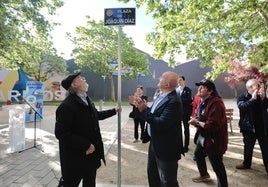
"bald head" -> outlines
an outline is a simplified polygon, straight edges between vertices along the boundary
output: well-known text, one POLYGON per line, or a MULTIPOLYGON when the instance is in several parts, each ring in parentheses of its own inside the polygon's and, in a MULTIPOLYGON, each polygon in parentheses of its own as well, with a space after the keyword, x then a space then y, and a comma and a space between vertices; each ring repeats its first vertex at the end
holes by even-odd
POLYGON ((158 86, 162 92, 168 92, 176 89, 176 88, 178 84, 178 78, 179 78, 178 74, 174 73, 175 72, 167 71, 169 72, 164 72, 160 78, 158 85, 158 86))

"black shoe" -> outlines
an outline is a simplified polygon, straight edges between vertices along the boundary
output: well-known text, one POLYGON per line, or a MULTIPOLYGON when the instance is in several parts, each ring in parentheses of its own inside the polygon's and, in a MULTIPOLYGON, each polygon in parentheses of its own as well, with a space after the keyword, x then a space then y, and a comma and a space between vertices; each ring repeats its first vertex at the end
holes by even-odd
POLYGON ((148 143, 150 141, 150 137, 146 138, 143 138, 142 143, 148 143))
POLYGON ((189 149, 188 147, 184 147, 183 150, 184 153, 186 153, 190 150, 189 149))
POLYGON ((142 143, 146 143, 150 141, 151 137, 148 135, 147 131, 145 131, 143 136, 142 143))
POLYGON ((64 187, 64 181, 62 176, 59 181, 58 187, 64 187))

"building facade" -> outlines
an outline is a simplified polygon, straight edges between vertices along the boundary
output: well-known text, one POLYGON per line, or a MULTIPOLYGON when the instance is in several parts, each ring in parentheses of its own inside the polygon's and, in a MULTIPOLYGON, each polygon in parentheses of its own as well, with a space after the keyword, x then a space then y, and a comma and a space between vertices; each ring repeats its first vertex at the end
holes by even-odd
MULTIPOLYGON (((192 89, 194 95, 197 91, 197 87, 194 83, 198 82, 205 77, 206 73, 211 70, 209 67, 205 68, 201 68, 200 65, 201 62, 198 60, 194 60, 183 63, 174 68, 169 67, 165 61, 161 60, 157 60, 152 57, 148 54, 148 60, 150 64, 149 68, 150 74, 149 76, 139 75, 136 79, 130 80, 125 80, 122 75, 122 91, 121 96, 122 100, 127 100, 129 96, 135 92, 137 85, 142 85, 144 88, 144 92, 148 97, 150 102, 153 98, 153 96, 157 88, 158 78, 166 71, 173 71, 180 75, 182 75, 185 77, 187 86, 192 89)), ((87 81, 89 84, 89 89, 88 94, 95 100, 111 100, 111 81, 107 77, 105 78, 100 75, 95 74, 94 72, 89 69, 84 68, 86 69, 82 69, 87 81)), ((235 91, 230 88, 224 80, 225 75, 221 74, 215 81, 215 84, 220 95, 224 98, 235 98, 235 91)), ((74 59, 71 59, 66 61, 68 71, 73 72, 78 69, 78 66, 75 64, 74 59)), ((114 81, 115 85, 116 97, 117 99, 117 87, 118 83, 117 80, 117 76, 113 76, 114 81)), ((237 89, 238 94, 245 89, 242 86, 237 89)))

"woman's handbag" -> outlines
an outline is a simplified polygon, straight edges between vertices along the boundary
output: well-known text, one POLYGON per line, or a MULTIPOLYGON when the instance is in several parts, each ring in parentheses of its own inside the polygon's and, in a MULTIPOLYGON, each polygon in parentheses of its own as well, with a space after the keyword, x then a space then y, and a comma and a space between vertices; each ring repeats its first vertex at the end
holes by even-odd
POLYGON ((134 118, 134 112, 132 110, 129 114, 129 118, 134 118))

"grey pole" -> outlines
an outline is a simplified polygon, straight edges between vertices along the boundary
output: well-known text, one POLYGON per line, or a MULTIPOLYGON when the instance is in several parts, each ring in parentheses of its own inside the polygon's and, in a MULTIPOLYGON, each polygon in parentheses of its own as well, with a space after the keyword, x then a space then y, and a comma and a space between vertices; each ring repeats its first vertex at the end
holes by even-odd
MULTIPOLYGON (((121 55, 122 39, 121 41, 122 26, 119 25, 118 28, 118 107, 122 108, 121 107, 121 55)), ((118 168, 117 179, 117 186, 120 187, 121 187, 121 112, 119 109, 118 116, 118 151, 117 168, 118 168)))

